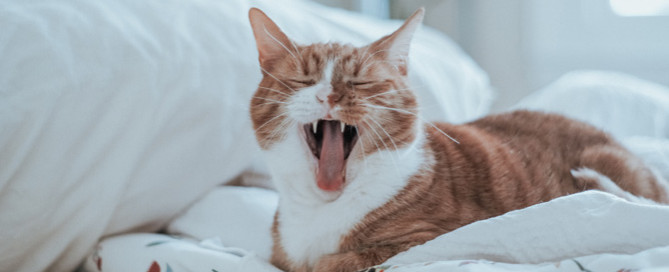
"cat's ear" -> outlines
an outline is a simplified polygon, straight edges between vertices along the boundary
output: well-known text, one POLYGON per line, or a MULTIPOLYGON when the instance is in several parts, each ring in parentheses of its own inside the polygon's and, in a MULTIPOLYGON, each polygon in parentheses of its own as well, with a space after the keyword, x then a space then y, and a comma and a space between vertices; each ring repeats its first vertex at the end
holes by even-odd
POLYGON ((293 43, 270 18, 263 12, 260 9, 254 8, 249 9, 249 19, 255 38, 259 56, 260 65, 263 66, 267 61, 281 56, 287 53, 294 54, 289 48, 294 47, 293 43))
POLYGON ((425 13, 425 8, 421 7, 412 14, 404 23, 400 28, 391 34, 380 39, 369 45, 370 49, 368 51, 383 57, 392 64, 395 65, 402 75, 406 75, 409 50, 412 38, 415 31, 421 24, 425 13))

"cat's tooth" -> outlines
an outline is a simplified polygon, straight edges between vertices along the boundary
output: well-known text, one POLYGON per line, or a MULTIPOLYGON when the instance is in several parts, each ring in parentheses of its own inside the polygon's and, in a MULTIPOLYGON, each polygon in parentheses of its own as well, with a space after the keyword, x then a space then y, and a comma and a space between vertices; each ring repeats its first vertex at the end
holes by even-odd
POLYGON ((345 129, 345 125, 346 127, 345 123, 344 123, 340 121, 341 132, 343 133, 345 129))
POLYGON ((312 125, 313 133, 315 134, 317 133, 318 121, 316 121, 312 123, 312 125))

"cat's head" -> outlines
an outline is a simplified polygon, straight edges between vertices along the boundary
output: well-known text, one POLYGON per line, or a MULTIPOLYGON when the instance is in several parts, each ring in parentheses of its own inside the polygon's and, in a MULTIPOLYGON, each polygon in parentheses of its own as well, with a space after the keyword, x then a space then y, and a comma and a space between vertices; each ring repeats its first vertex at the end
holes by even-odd
POLYGON ((278 156, 284 156, 286 162, 280 161, 274 166, 285 173, 285 179, 299 179, 298 175, 308 175, 315 190, 319 190, 325 195, 335 195, 342 191, 354 176, 353 169, 362 169, 366 159, 375 153, 402 149, 411 144, 416 137, 417 117, 417 103, 415 95, 408 87, 408 56, 411 39, 415 30, 421 23, 424 12, 422 8, 417 11, 395 32, 363 47, 334 43, 320 43, 300 46, 288 38, 274 22, 261 11, 255 8, 250 10, 249 17, 256 41, 263 78, 251 102, 250 111, 257 139, 262 149, 271 150, 278 156), (283 168, 294 167, 305 171, 291 172, 283 168))

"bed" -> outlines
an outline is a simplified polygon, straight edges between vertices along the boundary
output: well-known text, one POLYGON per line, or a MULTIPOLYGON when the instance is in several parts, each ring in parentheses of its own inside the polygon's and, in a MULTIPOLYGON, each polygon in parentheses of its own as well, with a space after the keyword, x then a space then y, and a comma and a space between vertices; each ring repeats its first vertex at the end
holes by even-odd
MULTIPOLYGON (((261 77, 251 31, 246 15, 250 7, 260 7, 279 24, 290 37, 301 43, 339 41, 362 45, 392 31, 402 22, 378 20, 304 1, 237 0, 53 1, 5 1, 0 6, 0 175, 0 271, 279 271, 268 263, 271 242, 268 230, 278 200, 259 155, 247 113, 249 100, 261 77)), ((636 202, 601 192, 588 192, 568 196, 469 225, 400 254, 370 271, 631 271, 669 268, 669 207, 636 202)), ((608 131, 669 179, 669 89, 627 75, 598 71, 576 71, 533 93, 512 107, 557 112, 581 119, 608 131)), ((483 71, 447 37, 424 26, 416 35, 411 51, 410 80, 417 93, 425 120, 463 123, 489 113, 496 94, 483 71)))

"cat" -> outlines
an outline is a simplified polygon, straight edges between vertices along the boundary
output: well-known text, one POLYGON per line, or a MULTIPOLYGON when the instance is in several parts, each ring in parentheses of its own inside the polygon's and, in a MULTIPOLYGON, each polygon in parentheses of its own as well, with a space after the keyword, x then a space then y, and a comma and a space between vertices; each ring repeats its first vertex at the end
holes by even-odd
POLYGON ((668 202, 667 186, 647 167, 608 135, 592 126, 557 115, 537 112, 519 111, 494 115, 461 125, 423 122, 419 117, 417 100, 408 83, 408 54, 413 33, 422 21, 424 10, 420 8, 395 32, 363 47, 334 43, 299 45, 290 40, 272 20, 260 10, 253 8, 248 13, 256 43, 263 77, 251 102, 250 111, 256 138, 267 161, 280 198, 272 229, 273 241, 272 264, 286 271, 301 272, 342 272, 355 271, 382 263, 392 256, 464 225, 563 196, 590 189, 626 192, 659 202, 668 202))

